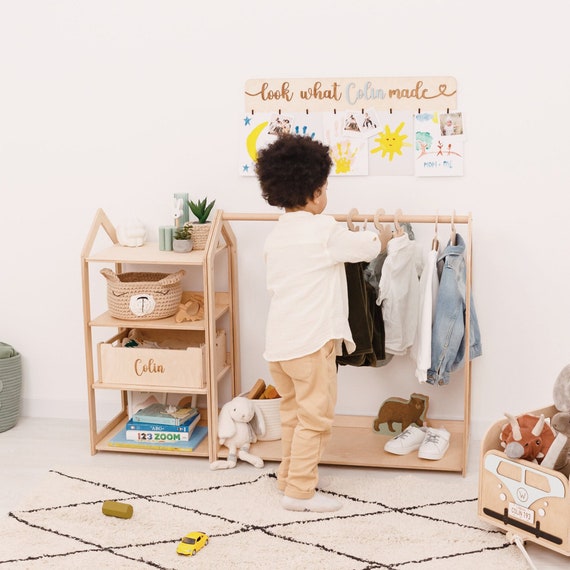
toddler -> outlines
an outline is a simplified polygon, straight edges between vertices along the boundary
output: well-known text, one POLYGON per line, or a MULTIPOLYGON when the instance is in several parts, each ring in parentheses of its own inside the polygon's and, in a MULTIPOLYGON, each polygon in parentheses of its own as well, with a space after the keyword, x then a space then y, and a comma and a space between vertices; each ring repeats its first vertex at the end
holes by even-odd
POLYGON ((282 398, 280 410, 282 429, 282 459, 277 473, 278 487, 284 493, 280 503, 286 510, 324 512, 336 511, 342 506, 336 499, 317 492, 318 464, 331 433, 337 394, 337 377, 336 356, 342 354, 342 342, 350 354, 355 348, 348 322, 348 301, 344 262, 372 261, 380 252, 380 241, 375 233, 368 231, 353 232, 330 216, 321 214, 327 205, 327 181, 332 165, 329 147, 309 137, 296 135, 283 135, 259 152, 256 170, 263 197, 269 204, 285 210, 266 240, 264 251, 267 287, 271 295, 267 324, 264 357, 268 362, 273 381, 282 398))

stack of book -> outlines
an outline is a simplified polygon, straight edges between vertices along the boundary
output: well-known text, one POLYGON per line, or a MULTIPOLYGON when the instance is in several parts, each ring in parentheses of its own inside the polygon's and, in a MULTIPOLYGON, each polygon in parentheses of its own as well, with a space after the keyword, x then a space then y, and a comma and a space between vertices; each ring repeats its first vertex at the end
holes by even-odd
POLYGON ((204 438, 207 433, 207 427, 198 425, 200 414, 198 408, 179 408, 156 403, 143 408, 134 414, 128 421, 125 428, 109 441, 110 446, 182 451, 193 451, 204 438))

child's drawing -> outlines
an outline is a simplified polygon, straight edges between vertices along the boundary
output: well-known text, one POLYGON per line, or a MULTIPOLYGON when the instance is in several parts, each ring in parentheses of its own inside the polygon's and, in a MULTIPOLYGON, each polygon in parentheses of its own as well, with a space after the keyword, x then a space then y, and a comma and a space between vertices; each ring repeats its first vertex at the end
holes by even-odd
POLYGON ((368 139, 369 167, 369 175, 414 175, 413 159, 413 121, 410 112, 392 112, 378 113, 379 127, 374 135, 368 139))
POLYGON ((363 137, 352 138, 345 135, 346 117, 340 117, 333 113, 323 113, 323 131, 324 133, 323 142, 331 148, 330 152, 333 163, 333 168, 330 175, 367 175, 368 173, 367 139, 363 137))
POLYGON ((463 134, 463 127, 460 118, 462 113, 441 114, 425 112, 415 115, 415 176, 463 176, 463 137, 458 135, 463 134))
POLYGON ((239 141, 240 146, 239 159, 239 164, 240 174, 244 176, 255 176, 254 168, 258 151, 266 146, 276 139, 276 135, 269 134, 269 127, 272 117, 270 113, 256 113, 254 114, 247 114, 242 120, 242 124, 241 137, 239 141))

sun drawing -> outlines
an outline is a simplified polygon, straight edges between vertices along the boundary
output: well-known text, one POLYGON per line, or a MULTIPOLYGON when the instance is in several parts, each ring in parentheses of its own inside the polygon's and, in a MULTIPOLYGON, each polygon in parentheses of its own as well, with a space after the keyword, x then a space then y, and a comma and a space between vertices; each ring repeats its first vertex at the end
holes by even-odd
POLYGON ((369 152, 373 153, 382 152, 381 158, 383 158, 389 153, 389 160, 392 161, 395 153, 401 156, 403 147, 410 147, 412 145, 403 141, 408 137, 405 134, 401 135, 400 131, 404 126, 404 122, 401 122, 394 132, 392 132, 389 125, 385 125, 385 128, 384 132, 379 132, 379 137, 373 139, 378 142, 378 146, 374 148, 369 152))

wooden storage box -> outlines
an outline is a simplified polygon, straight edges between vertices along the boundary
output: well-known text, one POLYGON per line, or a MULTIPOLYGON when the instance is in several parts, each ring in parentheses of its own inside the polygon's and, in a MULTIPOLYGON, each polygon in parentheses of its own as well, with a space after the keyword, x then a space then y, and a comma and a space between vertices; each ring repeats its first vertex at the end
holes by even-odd
MULTIPOLYGON (((492 425, 487 432, 482 443, 479 482, 478 513, 480 518, 506 532, 510 532, 521 537, 525 541, 533 542, 570 557, 570 490, 568 478, 562 473, 525 460, 512 460, 504 453, 500 445, 500 435, 502 426, 509 421, 505 418, 492 425)), ((543 413, 547 417, 552 417, 558 410, 553 406, 530 412, 538 416, 543 413)))
MULTIPOLYGON (((122 339, 128 337, 129 330, 120 333, 107 341, 98 344, 98 358, 99 382, 108 385, 138 385, 162 387, 204 388, 206 384, 205 376, 206 358, 205 333, 200 331, 148 330, 136 329, 137 337, 141 335, 145 340, 141 347, 122 347, 122 339), (148 347, 157 344, 157 348, 148 347)), ((216 334, 214 375, 218 374, 226 364, 226 330, 218 330, 216 334)))

